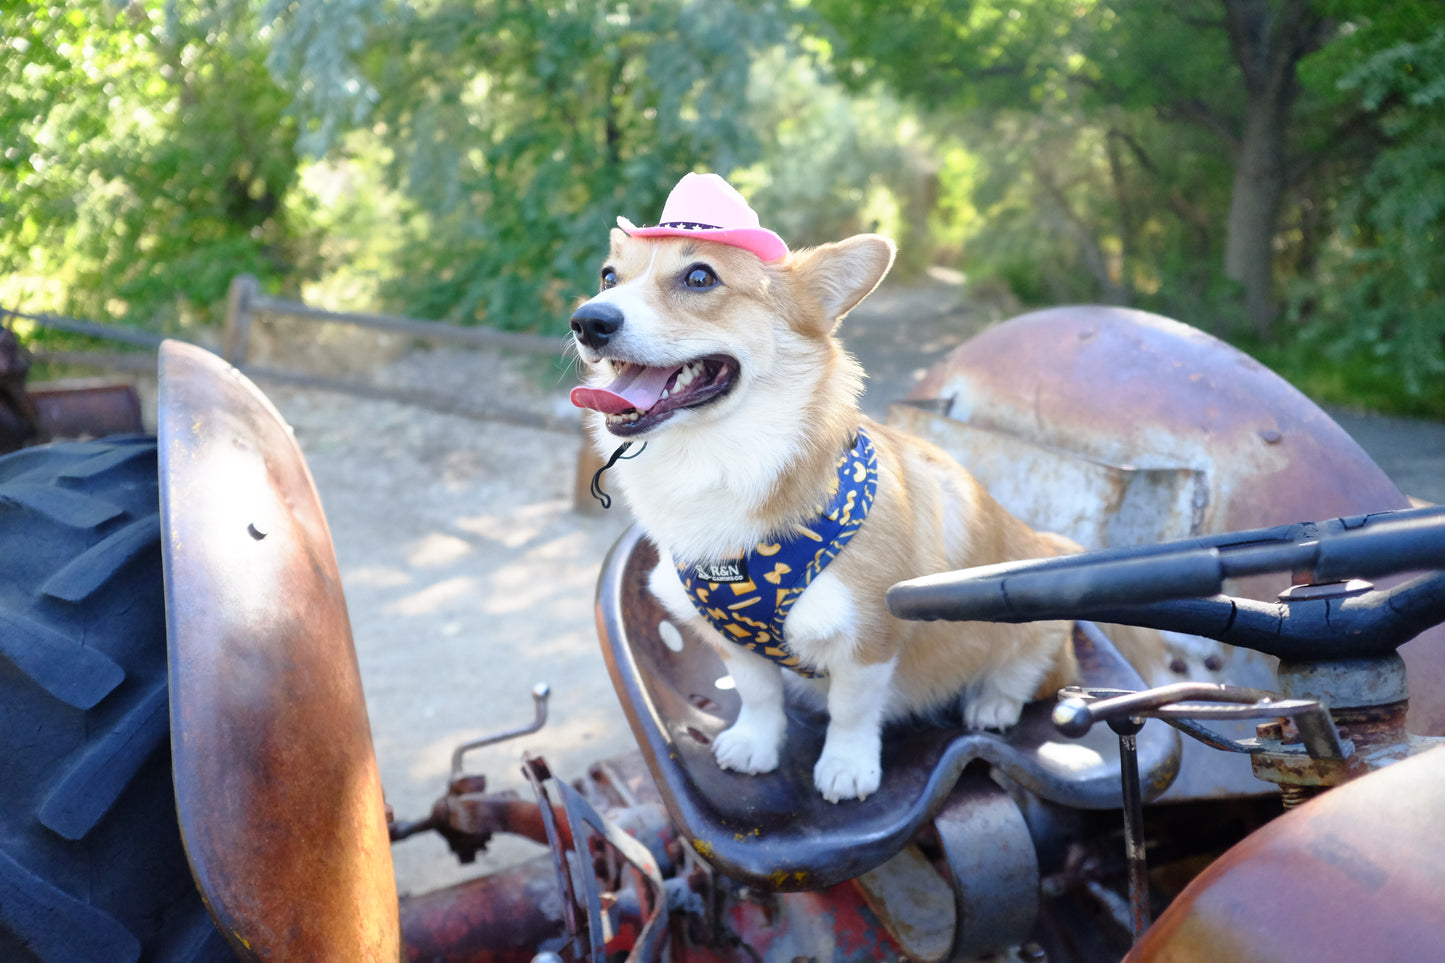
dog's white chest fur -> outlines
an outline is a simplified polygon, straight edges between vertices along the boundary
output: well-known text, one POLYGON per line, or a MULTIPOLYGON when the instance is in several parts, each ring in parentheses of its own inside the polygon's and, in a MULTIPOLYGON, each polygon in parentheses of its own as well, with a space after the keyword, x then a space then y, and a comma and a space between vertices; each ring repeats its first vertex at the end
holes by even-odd
POLYGON ((783 439, 761 439, 727 424, 713 424, 706 433, 683 427, 650 442, 635 458, 622 459, 610 471, 638 521, 656 543, 687 562, 715 561, 737 556, 767 536, 753 509, 765 501, 792 446, 783 439), (771 446, 772 455, 758 445, 760 441, 771 446), (749 457, 738 457, 734 452, 750 452, 749 457))

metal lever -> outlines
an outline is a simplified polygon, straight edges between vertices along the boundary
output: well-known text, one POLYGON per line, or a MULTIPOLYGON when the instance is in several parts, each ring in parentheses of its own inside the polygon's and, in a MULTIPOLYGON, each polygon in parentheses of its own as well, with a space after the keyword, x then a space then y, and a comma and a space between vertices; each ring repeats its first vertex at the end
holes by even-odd
POLYGON ((1185 682, 1140 691, 1071 686, 1063 689, 1051 716, 1056 727, 1064 734, 1075 738, 1087 732, 1094 723, 1134 717, 1160 719, 1215 749, 1252 754, 1267 750, 1256 742, 1232 740, 1196 722, 1201 719, 1241 720, 1292 717, 1301 734, 1300 746, 1270 746, 1268 752, 1305 755, 1315 759, 1344 760, 1353 753, 1353 743, 1342 739, 1326 707, 1315 699, 1292 699, 1268 690, 1195 682, 1185 682))
POLYGON ((1232 740, 1193 721, 1199 719, 1292 718, 1300 732, 1301 746, 1270 746, 1270 753, 1294 753, 1319 759, 1344 760, 1353 753, 1353 743, 1342 739, 1326 707, 1316 699, 1288 699, 1280 694, 1252 688, 1186 682, 1136 692, 1128 690, 1072 686, 1063 689, 1051 715, 1059 732, 1071 737, 1083 736, 1097 722, 1106 722, 1119 737, 1125 844, 1129 879, 1132 939, 1137 942, 1149 924, 1149 900, 1140 779, 1138 774, 1136 736, 1147 718, 1158 718, 1214 748, 1247 753, 1266 751, 1259 743, 1232 740))
POLYGON ((547 707, 551 689, 546 682, 538 682, 532 690, 535 712, 534 720, 529 724, 489 735, 458 745, 452 753, 450 782, 458 780, 462 774, 462 761, 465 754, 470 751, 533 733, 541 729, 547 721, 547 707))

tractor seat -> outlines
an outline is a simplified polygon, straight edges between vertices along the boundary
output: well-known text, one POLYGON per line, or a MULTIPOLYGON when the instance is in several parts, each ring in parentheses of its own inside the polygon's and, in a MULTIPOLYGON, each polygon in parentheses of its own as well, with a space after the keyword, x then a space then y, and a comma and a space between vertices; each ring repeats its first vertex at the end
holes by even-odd
MULTIPOLYGON (((1105 726, 1078 740, 1056 734, 1046 701, 1029 705, 1018 725, 1001 735, 950 728, 892 727, 884 733, 881 789, 863 801, 826 802, 814 787, 811 773, 823 745, 827 715, 789 701, 787 730, 778 770, 761 776, 721 770, 712 756, 711 741, 735 720, 740 703, 721 660, 708 643, 671 618, 646 587, 658 553, 636 525, 621 537, 605 560, 597 592, 604 655, 616 689, 649 770, 683 835, 709 864, 737 880, 768 890, 817 890, 857 876, 889 860, 942 808, 967 766, 989 765, 1037 796, 1074 808, 1105 809, 1121 807, 1117 741, 1105 726)), ((1146 795, 1162 793, 1179 768, 1179 734, 1153 720, 1138 735, 1139 769, 1146 795)), ((1075 643, 1085 685, 1143 689, 1145 684, 1105 639, 1076 630, 1075 643)))

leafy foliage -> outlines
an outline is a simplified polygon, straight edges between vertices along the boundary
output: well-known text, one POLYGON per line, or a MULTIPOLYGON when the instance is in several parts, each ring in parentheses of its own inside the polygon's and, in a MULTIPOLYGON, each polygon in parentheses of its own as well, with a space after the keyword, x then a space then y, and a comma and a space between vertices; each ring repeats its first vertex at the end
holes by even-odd
POLYGON ((208 320, 235 273, 252 272, 274 284, 294 276, 305 255, 304 234, 291 222, 286 200, 296 178, 295 123, 284 116, 289 99, 266 72, 255 40, 256 22, 248 4, 234 1, 198 10, 175 5, 166 12, 135 3, 120 9, 102 0, 69 0, 51 6, 6 6, 0 24, 10 55, 0 59, 0 143, 7 145, 0 163, 0 209, 11 228, 0 239, 0 270, 11 276, 0 296, 82 315, 113 316, 164 330, 208 320))
POLYGON ((501 1, 480 4, 441 0, 390 29, 367 53, 368 75, 379 92, 375 120, 390 147, 389 182, 407 198, 413 215, 402 229, 418 243, 406 245, 385 294, 411 314, 512 327, 562 325, 567 302, 593 289, 588 282, 605 251, 607 233, 619 213, 643 222, 655 216, 675 179, 701 162, 724 175, 759 156, 747 109, 750 65, 758 52, 784 40, 785 20, 771 5, 740 0, 540 3, 501 1))
POLYGON ((648 222, 683 171, 708 168, 729 176, 794 247, 877 228, 901 241, 900 271, 956 260, 976 285, 999 279, 1028 302, 1098 300, 1146 307, 1221 333, 1248 332, 1255 346, 1322 394, 1445 414, 1439 241, 1445 207, 1440 100, 1445 94, 1445 14, 1431 1, 1336 0, 920 0, 910 3, 750 0, 160 0, 60 0, 0 10, 0 297, 7 306, 56 309, 168 330, 215 321, 231 277, 247 270, 269 287, 345 305, 506 327, 560 330, 571 301, 587 293, 616 214, 648 222), (1276 276, 1236 270, 1251 250, 1276 276))
POLYGON ((1445 108, 1445 22, 1410 3, 1375 11, 1335 47, 1325 51, 1310 66, 1308 81, 1354 106, 1374 121, 1383 140, 1361 175, 1339 193, 1335 229, 1316 277, 1301 279, 1292 302, 1293 316, 1301 323, 1300 349, 1320 358, 1325 367, 1347 372, 1340 394, 1349 394, 1352 386, 1374 385, 1376 394, 1394 395, 1387 405, 1409 411, 1445 411, 1445 259, 1439 253, 1445 239, 1445 127, 1438 120, 1445 108), (1378 385, 1393 386, 1394 392, 1380 392, 1378 385))
POLYGON ((1252 346, 1285 359, 1291 373, 1308 381, 1316 368, 1320 392, 1336 400, 1354 390, 1416 410, 1445 411, 1441 382, 1440 239, 1441 200, 1439 99, 1445 79, 1437 43, 1445 18, 1436 4, 1413 2, 1383 5, 1361 0, 1224 0, 1208 5, 1178 0, 1091 0, 1087 2, 954 0, 892 5, 816 0, 840 45, 845 78, 885 77, 906 98, 958 133, 960 146, 974 159, 966 204, 955 205, 977 220, 970 230, 944 225, 967 240, 962 259, 973 278, 1002 277, 1026 301, 1105 300, 1144 306, 1224 334, 1244 335, 1252 346), (1242 260, 1272 267, 1276 278, 1226 269, 1242 260), (1276 220, 1252 215, 1271 203, 1280 205, 1276 220), (1285 293, 1288 310, 1276 320, 1275 299, 1285 293), (1260 189, 1267 178, 1276 178, 1280 193, 1260 189), (1249 246, 1240 244, 1245 229, 1257 232, 1249 246))

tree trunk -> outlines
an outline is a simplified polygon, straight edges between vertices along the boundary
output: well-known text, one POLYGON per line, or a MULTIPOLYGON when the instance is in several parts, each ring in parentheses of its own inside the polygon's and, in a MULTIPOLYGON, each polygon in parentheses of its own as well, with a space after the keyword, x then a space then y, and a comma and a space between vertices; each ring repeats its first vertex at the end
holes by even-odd
POLYGON ((1241 69, 1248 99, 1226 230, 1224 273, 1244 287, 1246 313, 1257 334, 1267 339, 1272 333, 1277 311, 1274 289, 1274 242, 1287 185, 1286 134, 1297 91, 1296 65, 1301 58, 1321 45, 1325 22, 1309 0, 1223 0, 1231 48, 1241 69))
POLYGON ((1289 108, 1271 99, 1250 98, 1246 124, 1236 165, 1225 239, 1225 274, 1244 288, 1246 314, 1256 333, 1265 339, 1270 335, 1277 310, 1274 294, 1274 241, 1285 190, 1285 127, 1289 108))

